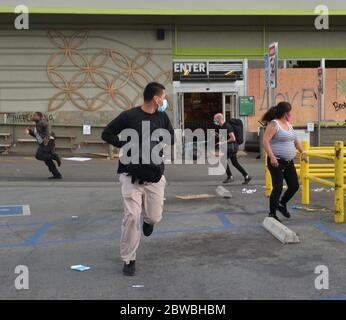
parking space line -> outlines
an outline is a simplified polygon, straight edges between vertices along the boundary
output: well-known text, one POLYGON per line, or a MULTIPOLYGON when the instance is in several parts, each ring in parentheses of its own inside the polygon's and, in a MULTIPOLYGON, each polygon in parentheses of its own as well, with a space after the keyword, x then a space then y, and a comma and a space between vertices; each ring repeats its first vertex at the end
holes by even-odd
POLYGON ((25 241, 24 244, 29 245, 33 245, 37 244, 37 243, 41 237, 43 237, 52 226, 56 224, 53 223, 44 223, 40 228, 36 230, 34 234, 25 241))
MULTIPOLYGON (((0 248, 6 248, 23 247, 35 245, 43 245, 60 244, 99 240, 116 240, 120 238, 119 230, 108 235, 98 236, 84 237, 72 239, 62 239, 39 241, 54 225, 61 225, 71 220, 67 219, 63 219, 49 222, 39 222, 23 224, 0 225, 0 227, 15 227, 35 225, 40 225, 40 227, 26 240, 22 243, 12 244, 0 244, 0 248)), ((222 224, 222 226, 189 227, 185 228, 180 228, 168 230, 156 230, 153 236, 159 236, 179 234, 185 234, 209 232, 221 232, 229 230, 258 229, 262 227, 261 223, 247 224, 233 224, 227 216, 227 214, 231 214, 231 212, 208 212, 202 214, 212 214, 216 216, 222 224)), ((314 226, 321 231, 333 238, 346 244, 346 236, 331 229, 319 221, 313 220, 315 221, 291 221, 290 224, 299 225, 305 225, 309 224, 314 226)), ((187 213, 188 216, 197 215, 194 213, 187 213)), ((174 215, 169 215, 170 218, 179 217, 174 215)), ((97 220, 92 222, 97 222, 97 220)))
POLYGON ((222 223, 225 228, 229 228, 234 227, 234 223, 233 225, 230 220, 226 217, 225 213, 221 212, 217 213, 216 214, 218 218, 222 223))
POLYGON ((346 244, 346 236, 342 234, 331 229, 321 222, 318 222, 316 221, 312 224, 316 227, 321 231, 328 235, 329 236, 333 238, 346 244))

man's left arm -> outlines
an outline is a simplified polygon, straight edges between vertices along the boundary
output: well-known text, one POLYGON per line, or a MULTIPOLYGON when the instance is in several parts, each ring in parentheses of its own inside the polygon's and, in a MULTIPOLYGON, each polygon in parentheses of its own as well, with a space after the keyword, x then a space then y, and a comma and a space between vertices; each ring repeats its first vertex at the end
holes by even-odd
POLYGON ((174 145, 175 143, 175 135, 173 127, 169 118, 167 114, 165 113, 166 120, 165 118, 166 125, 165 129, 170 133, 171 139, 171 145, 174 145))

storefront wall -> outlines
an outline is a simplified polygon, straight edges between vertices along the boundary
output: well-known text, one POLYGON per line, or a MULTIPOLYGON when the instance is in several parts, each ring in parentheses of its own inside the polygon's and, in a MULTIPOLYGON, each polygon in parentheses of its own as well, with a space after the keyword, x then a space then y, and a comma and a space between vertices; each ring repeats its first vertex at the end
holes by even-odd
MULTIPOLYGON (((81 136, 81 126, 86 123, 98 128, 93 139, 99 138, 99 132, 107 123, 121 112, 141 103, 143 87, 150 81, 160 81, 166 86, 170 105, 168 113, 173 122, 177 122, 173 112, 174 104, 172 74, 172 63, 175 59, 234 60, 262 60, 269 44, 274 41, 279 41, 279 59, 308 58, 346 58, 346 48, 340 40, 346 36, 345 25, 340 22, 336 28, 338 32, 317 32, 313 27, 313 17, 299 21, 295 17, 278 19, 274 17, 263 19, 259 17, 207 17, 115 17, 92 16, 92 23, 80 16, 66 17, 62 16, 36 18, 36 24, 29 30, 18 31, 4 24, 4 19, 0 19, 0 113, 17 113, 12 119, 14 124, 23 125, 28 123, 26 114, 38 111, 48 114, 53 126, 71 127, 72 136, 81 136), (156 34, 158 27, 165 30, 165 40, 157 40, 156 34)), ((279 69, 279 86, 276 90, 276 101, 287 100, 293 104, 294 124, 301 125, 317 120, 317 69, 279 69)), ((346 69, 326 69, 325 104, 324 120, 344 121, 346 117, 346 69)), ((258 132, 258 121, 267 108, 263 69, 249 69, 244 75, 244 87, 239 94, 255 96, 256 110, 254 117, 248 117, 246 125, 248 132, 258 132)), ((5 120, 0 115, 0 122, 5 120)))
POLYGON ((56 124, 64 124, 79 125, 86 121, 96 125, 103 125, 122 111, 142 103, 142 94, 144 86, 149 82, 155 80, 160 82, 167 86, 167 91, 171 93, 171 49, 169 36, 165 41, 154 41, 152 30, 148 31, 114 30, 91 30, 87 29, 79 30, 58 30, 49 29, 45 30, 15 32, 1 31, 0 36, 1 69, 0 76, 0 112, 15 112, 23 113, 37 111, 49 113, 56 124))

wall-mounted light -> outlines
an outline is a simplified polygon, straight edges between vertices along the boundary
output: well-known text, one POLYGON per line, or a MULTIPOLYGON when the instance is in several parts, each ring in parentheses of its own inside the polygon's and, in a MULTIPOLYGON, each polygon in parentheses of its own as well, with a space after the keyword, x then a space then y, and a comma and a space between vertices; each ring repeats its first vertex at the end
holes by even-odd
POLYGON ((231 70, 225 73, 226 76, 233 74, 231 73, 234 73, 234 70, 231 70))

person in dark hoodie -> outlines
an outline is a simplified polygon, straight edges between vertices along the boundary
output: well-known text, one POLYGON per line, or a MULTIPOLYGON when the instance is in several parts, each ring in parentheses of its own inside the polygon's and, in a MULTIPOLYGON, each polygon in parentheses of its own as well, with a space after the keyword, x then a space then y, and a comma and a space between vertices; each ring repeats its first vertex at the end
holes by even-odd
POLYGON ((62 179, 62 175, 58 170, 54 162, 55 160, 60 168, 61 164, 61 160, 59 156, 55 151, 55 138, 51 135, 48 122, 44 118, 42 112, 35 112, 33 116, 33 121, 36 123, 34 128, 27 127, 27 133, 36 139, 39 146, 36 153, 36 159, 45 163, 53 176, 48 179, 62 179))

